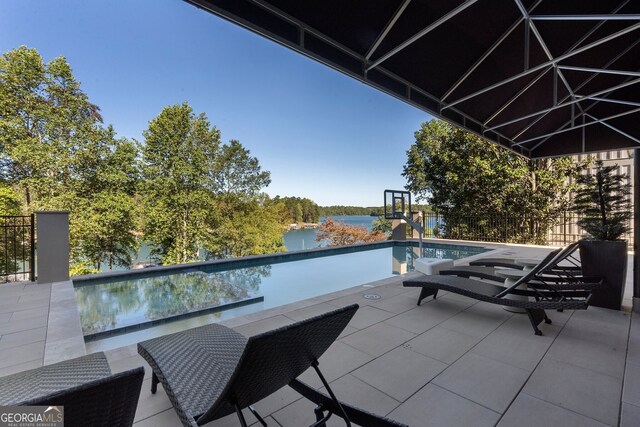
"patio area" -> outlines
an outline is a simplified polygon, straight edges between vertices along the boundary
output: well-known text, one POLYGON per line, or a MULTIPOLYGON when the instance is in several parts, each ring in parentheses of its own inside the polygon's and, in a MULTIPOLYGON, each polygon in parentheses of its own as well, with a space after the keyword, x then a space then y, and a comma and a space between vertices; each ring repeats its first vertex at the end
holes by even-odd
MULTIPOLYGON (((640 320, 630 312, 631 299, 625 299, 625 310, 619 312, 593 307, 585 311, 549 312, 553 325, 541 325, 544 336, 534 336, 526 315, 510 313, 497 306, 444 292, 437 300, 426 299, 420 307, 416 306, 418 289, 402 287, 402 281, 420 273, 409 273, 384 280, 222 322, 248 336, 353 303, 362 307, 338 340, 320 360, 320 366, 340 398, 354 405, 414 426, 603 425, 638 425, 640 417, 640 320), (364 293, 375 293, 381 297, 378 301, 362 298, 364 293)), ((83 350, 70 282, 47 285, 9 285, 0 287, 0 376, 81 355, 83 350)), ((147 370, 136 415, 136 426, 174 426, 180 423, 161 386, 155 396, 150 393, 151 371, 132 345, 106 351, 112 370, 116 372, 142 365, 147 370)), ((287 387, 254 406, 272 426, 298 426, 313 423, 313 406, 287 387)), ((540 257, 549 249, 520 246, 502 246, 502 254, 520 257, 540 257)), ((211 423, 217 426, 238 425, 236 415, 211 423)), ((311 371, 300 378, 319 388, 320 382, 311 371)), ((631 291, 631 270, 628 275, 627 294, 631 291)), ((337 417, 327 425, 341 425, 337 417)))

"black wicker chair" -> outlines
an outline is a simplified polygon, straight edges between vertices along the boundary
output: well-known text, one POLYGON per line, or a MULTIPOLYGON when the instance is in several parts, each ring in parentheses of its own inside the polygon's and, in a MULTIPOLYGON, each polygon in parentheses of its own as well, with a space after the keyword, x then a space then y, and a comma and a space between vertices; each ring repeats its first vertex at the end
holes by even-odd
POLYGON ((547 323, 551 323, 544 310, 587 309, 593 290, 602 286, 602 279, 598 278, 552 276, 543 273, 557 263, 564 252, 557 250, 551 252, 535 267, 511 286, 507 287, 462 277, 442 275, 432 275, 417 279, 404 281, 402 286, 422 288, 418 300, 418 306, 424 298, 431 296, 435 299, 439 290, 447 291, 494 304, 521 308, 526 310, 536 335, 543 335, 538 326, 543 320, 547 323), (509 299, 509 295, 525 296, 529 298, 523 300, 519 299, 509 299), (523 284, 527 285, 528 289, 519 289, 523 284))
POLYGON ((112 375, 104 353, 100 352, 0 378, 0 406, 15 405, 64 406, 64 426, 102 426, 106 427, 117 426, 130 427, 133 423, 144 375, 144 368, 141 367, 112 375))
POLYGON ((152 393, 156 392, 158 381, 162 384, 180 419, 185 426, 195 426, 204 424, 235 412, 242 426, 247 426, 242 410, 248 407, 263 426, 267 426, 262 417, 250 406, 288 384, 298 392, 318 405, 315 411, 316 421, 312 426, 324 426, 332 413, 344 419, 347 426, 354 424, 371 427, 391 427, 404 425, 369 413, 339 402, 318 368, 318 359, 337 338, 358 309, 358 305, 352 305, 248 338, 222 325, 212 324, 138 343, 138 351, 148 362, 152 368, 152 393), (309 367, 313 367, 328 392, 328 396, 295 379, 309 367))

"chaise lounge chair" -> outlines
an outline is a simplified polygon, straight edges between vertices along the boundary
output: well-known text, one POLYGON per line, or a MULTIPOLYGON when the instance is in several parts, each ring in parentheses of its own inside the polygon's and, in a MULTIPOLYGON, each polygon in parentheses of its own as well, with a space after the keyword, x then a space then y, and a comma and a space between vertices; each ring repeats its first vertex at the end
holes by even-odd
POLYGON ((602 286, 602 280, 598 278, 579 278, 575 279, 561 278, 550 278, 541 273, 558 262, 561 252, 557 250, 550 253, 535 267, 511 286, 507 287, 476 280, 454 276, 438 275, 425 276, 418 279, 403 281, 403 287, 421 287, 418 306, 426 296, 431 296, 435 299, 439 290, 447 291, 494 304, 521 308, 526 310, 533 328, 536 335, 543 335, 538 326, 543 320, 547 323, 551 323, 544 310, 581 309, 587 309, 592 294, 592 290, 602 286), (509 295, 516 295, 530 297, 525 300, 515 299, 510 299, 509 295), (527 285, 529 289, 517 289, 523 285, 527 285))
POLYGON ((337 338, 358 309, 358 305, 352 305, 248 338, 233 330, 218 324, 212 324, 138 343, 138 352, 147 360, 153 371, 151 390, 154 394, 160 381, 184 426, 194 426, 201 425, 233 413, 237 415, 242 426, 247 426, 242 410, 247 407, 263 427, 267 425, 261 416, 250 406, 287 385, 318 405, 315 411, 316 422, 312 426, 322 427, 333 413, 344 419, 347 426, 354 424, 371 427, 398 427, 404 425, 339 402, 319 369, 318 359, 337 338), (295 379, 310 367, 314 368, 329 395, 320 392, 295 379))
MULTIPOLYGON (((504 283, 506 278, 495 273, 502 267, 511 268, 520 270, 524 269, 522 265, 517 264, 517 259, 495 258, 485 258, 471 262, 467 265, 456 266, 439 272, 442 275, 450 275, 468 278, 476 278, 504 283)), ((550 277, 555 276, 562 277, 575 278, 579 276, 581 272, 580 262, 574 255, 578 248, 578 243, 573 243, 561 249, 556 250, 557 258, 553 263, 549 264, 541 274, 545 274, 550 277), (566 263, 561 266, 559 264, 563 261, 566 263)))
MULTIPOLYGON (((524 266, 517 263, 518 258, 480 258, 469 262, 469 266, 492 267, 512 268, 515 269, 523 270, 524 266)), ((568 251, 566 259, 572 265, 563 265, 560 269, 574 272, 581 270, 579 261, 574 257, 572 255, 576 250, 578 246, 578 242, 570 244, 561 250, 564 251, 568 251)))
POLYGON ((0 378, 0 405, 41 406, 64 407, 64 425, 68 427, 81 426, 101 426, 108 427, 115 426, 130 427, 133 423, 145 370, 141 367, 112 375, 109 365, 104 354, 100 352, 0 378))

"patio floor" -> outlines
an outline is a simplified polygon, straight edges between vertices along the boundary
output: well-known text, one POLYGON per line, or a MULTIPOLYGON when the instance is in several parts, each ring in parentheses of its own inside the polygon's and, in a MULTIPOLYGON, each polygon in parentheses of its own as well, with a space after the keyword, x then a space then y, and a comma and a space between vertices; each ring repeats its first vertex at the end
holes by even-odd
MULTIPOLYGON (((418 289, 401 287, 402 280, 418 273, 404 275, 301 302, 222 322, 248 336, 355 302, 362 306, 342 335, 320 360, 320 366, 340 399, 413 426, 503 426, 552 425, 565 426, 640 425, 640 319, 628 311, 615 311, 592 307, 585 311, 548 312, 554 324, 541 326, 544 336, 535 336, 526 315, 510 313, 497 306, 446 293, 436 300, 428 299, 416 307, 418 289), (377 293, 382 299, 374 301, 361 297, 366 293, 377 293)), ((37 366, 47 359, 44 353, 61 355, 64 351, 45 335, 52 319, 47 322, 49 288, 32 289, 35 285, 12 285, 0 288, 0 375, 37 366)), ((155 395, 150 394, 150 369, 136 353, 135 344, 106 351, 113 372, 143 365, 146 373, 136 416, 136 426, 176 426, 181 425, 161 387, 155 395)), ((313 406, 287 387, 255 405, 271 426, 308 426, 314 421, 313 406)), ((546 250, 528 247, 509 247, 509 251, 523 257, 541 256, 546 250)), ((239 426, 234 415, 210 424, 216 426, 239 426)), ((320 382, 311 371, 300 379, 319 387, 320 382)), ((328 426, 343 425, 333 418, 328 426)), ((250 423, 256 420, 246 411, 250 423)), ((630 293, 630 271, 627 288, 630 293)))

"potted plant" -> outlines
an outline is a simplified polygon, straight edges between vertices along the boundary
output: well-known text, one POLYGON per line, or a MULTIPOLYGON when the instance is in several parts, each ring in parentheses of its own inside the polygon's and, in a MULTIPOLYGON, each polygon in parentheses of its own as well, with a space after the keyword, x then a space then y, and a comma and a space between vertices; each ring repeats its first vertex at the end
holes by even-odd
POLYGON ((626 278, 627 260, 627 242, 620 237, 629 230, 628 225, 632 215, 630 195, 631 186, 624 176, 617 173, 618 166, 605 166, 599 159, 595 166, 595 174, 582 175, 577 179, 578 189, 575 196, 573 210, 581 216, 577 224, 590 235, 579 243, 583 275, 603 278, 603 288, 594 291, 590 305, 620 310, 626 278))

